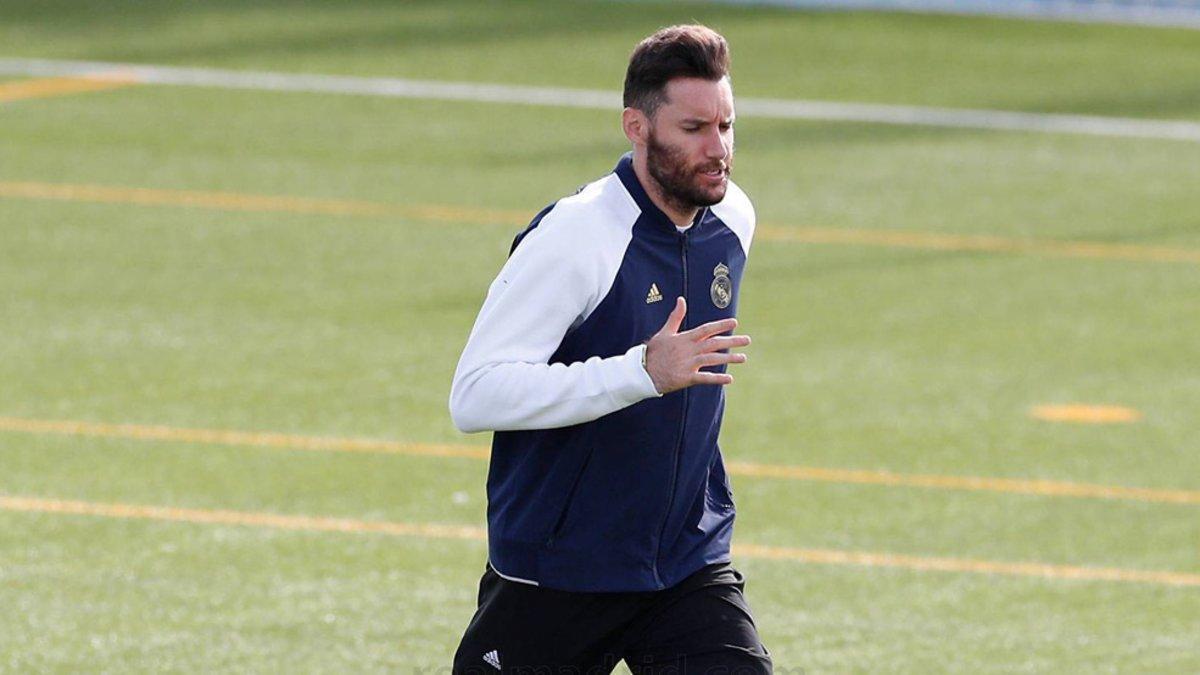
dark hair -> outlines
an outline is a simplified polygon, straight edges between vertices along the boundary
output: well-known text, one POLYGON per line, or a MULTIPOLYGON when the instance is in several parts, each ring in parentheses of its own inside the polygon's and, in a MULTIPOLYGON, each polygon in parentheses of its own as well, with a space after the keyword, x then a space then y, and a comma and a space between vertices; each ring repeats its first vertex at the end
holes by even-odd
POLYGON ((678 25, 662 29, 641 41, 632 53, 625 78, 623 98, 624 106, 636 108, 651 116, 666 101, 665 88, 670 80, 679 77, 693 77, 716 81, 728 75, 730 64, 728 45, 724 37, 704 25, 678 25))

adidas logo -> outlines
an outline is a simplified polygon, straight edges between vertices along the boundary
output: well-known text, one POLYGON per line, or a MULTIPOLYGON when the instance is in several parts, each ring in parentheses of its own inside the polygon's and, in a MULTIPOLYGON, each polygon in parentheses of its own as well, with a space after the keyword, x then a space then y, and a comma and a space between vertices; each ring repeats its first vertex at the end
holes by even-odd
POLYGON ((483 655, 482 657, 485 662, 500 671, 501 667, 498 650, 493 650, 483 655))
POLYGON ((648 294, 646 298, 646 303, 649 304, 660 301, 664 298, 663 297, 658 288, 656 283, 652 283, 648 294))

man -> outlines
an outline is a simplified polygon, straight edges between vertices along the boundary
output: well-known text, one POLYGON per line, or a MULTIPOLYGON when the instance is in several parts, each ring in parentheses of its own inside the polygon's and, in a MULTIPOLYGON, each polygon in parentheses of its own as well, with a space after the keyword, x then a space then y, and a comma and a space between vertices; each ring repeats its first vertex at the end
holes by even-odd
POLYGON ((734 111, 725 38, 700 25, 662 29, 639 44, 630 58, 624 89, 623 130, 633 146, 613 172, 543 210, 515 240, 508 260, 492 284, 456 370, 449 402, 455 425, 464 432, 495 430, 488 481, 489 561, 480 584, 478 606, 455 656, 454 673, 608 673, 623 658, 634 673, 771 673, 771 662, 742 593, 743 577, 729 564, 734 507, 718 443, 728 364, 745 362, 746 355, 727 351, 751 343, 746 335, 731 335, 742 274, 754 228, 754 210, 744 193, 728 179, 732 164, 734 111))

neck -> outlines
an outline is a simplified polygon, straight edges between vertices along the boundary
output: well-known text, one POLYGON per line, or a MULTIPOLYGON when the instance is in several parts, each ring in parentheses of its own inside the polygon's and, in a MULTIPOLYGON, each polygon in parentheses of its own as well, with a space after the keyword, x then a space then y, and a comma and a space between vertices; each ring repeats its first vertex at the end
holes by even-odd
POLYGON ((635 174, 652 202, 678 227, 690 227, 699 209, 694 206, 689 207, 677 204, 666 197, 660 185, 649 172, 646 161, 645 154, 634 152, 633 165, 635 174))

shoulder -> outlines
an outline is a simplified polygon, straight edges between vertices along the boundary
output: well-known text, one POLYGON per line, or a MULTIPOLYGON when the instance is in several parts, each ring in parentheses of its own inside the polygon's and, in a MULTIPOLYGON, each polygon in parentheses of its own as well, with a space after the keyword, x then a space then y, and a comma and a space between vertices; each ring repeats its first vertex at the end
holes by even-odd
POLYGON ((610 174, 581 187, 575 194, 559 200, 542 211, 514 245, 514 255, 520 253, 522 249, 538 249, 542 253, 558 256, 564 260, 577 259, 582 255, 589 257, 618 249, 622 254, 632 234, 632 228, 641 211, 625 190, 616 174, 610 174))
POLYGON ((749 251, 756 224, 756 215, 752 204, 749 198, 743 190, 731 180, 728 184, 726 194, 722 201, 710 207, 713 214, 717 216, 725 225, 737 235, 745 251, 749 251))
POLYGON ((622 185, 618 176, 612 173, 581 187, 574 195, 561 199, 543 218, 542 224, 552 229, 591 239, 610 237, 622 234, 627 234, 640 214, 640 209, 622 185))

